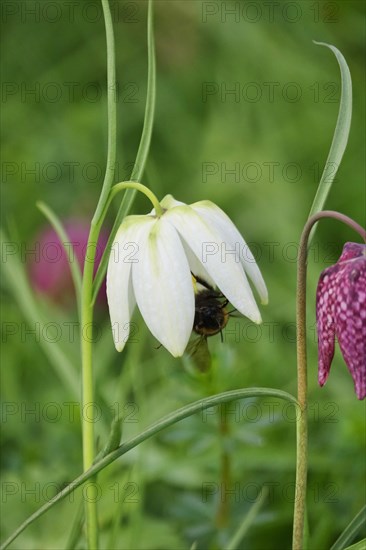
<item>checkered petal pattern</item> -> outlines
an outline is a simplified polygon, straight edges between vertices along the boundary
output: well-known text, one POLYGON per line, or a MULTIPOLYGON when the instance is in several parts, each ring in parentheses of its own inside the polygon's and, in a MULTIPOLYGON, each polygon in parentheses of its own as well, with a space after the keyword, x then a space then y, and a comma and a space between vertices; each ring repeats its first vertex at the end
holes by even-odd
POLYGON ((353 378, 358 399, 364 399, 366 395, 366 245, 354 243, 346 243, 338 262, 322 272, 318 285, 316 299, 317 328, 318 336, 318 376, 319 384, 323 386, 328 377, 334 353, 334 343, 336 335, 343 356, 347 366, 353 378))

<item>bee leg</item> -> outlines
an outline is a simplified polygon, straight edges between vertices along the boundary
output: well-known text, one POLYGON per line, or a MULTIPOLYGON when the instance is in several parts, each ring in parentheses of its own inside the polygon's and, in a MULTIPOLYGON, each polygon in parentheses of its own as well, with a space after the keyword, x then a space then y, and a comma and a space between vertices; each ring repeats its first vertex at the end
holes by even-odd
POLYGON ((223 332, 224 331, 220 330, 220 334, 221 342, 222 344, 224 340, 223 339, 223 332))
POLYGON ((211 286, 205 281, 199 277, 195 275, 191 272, 191 274, 194 278, 196 282, 197 283, 198 283, 204 287, 208 290, 213 290, 211 286))

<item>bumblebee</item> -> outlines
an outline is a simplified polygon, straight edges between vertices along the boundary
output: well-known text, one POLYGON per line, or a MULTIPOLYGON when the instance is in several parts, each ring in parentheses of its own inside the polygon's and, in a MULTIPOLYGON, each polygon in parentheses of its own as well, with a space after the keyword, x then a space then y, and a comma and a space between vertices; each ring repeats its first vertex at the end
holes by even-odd
POLYGON ((193 328, 194 332, 206 338, 221 333, 221 341, 223 341, 222 331, 225 327, 229 319, 229 312, 225 309, 229 302, 221 292, 215 290, 207 283, 193 274, 195 281, 205 288, 202 290, 197 290, 195 294, 195 314, 193 328))
POLYGON ((232 312, 227 311, 226 307, 230 301, 220 292, 214 289, 206 282, 192 273, 193 284, 195 289, 195 313, 193 327, 192 331, 200 336, 188 345, 187 351, 196 366, 201 372, 205 372, 209 370, 211 363, 211 356, 208 347, 207 338, 220 333, 221 337, 221 341, 223 341, 223 336, 222 331, 226 326, 232 312), (198 289, 197 285, 203 288, 198 289))

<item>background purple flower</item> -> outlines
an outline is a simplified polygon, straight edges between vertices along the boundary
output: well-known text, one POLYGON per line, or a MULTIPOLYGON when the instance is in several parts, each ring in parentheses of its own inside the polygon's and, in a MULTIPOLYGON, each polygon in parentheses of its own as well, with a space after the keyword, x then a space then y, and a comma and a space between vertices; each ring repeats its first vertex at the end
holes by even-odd
MULTIPOLYGON (((30 265, 30 275, 33 286, 39 293, 47 295, 54 302, 68 307, 75 303, 75 293, 70 271, 68 257, 55 231, 49 227, 40 232, 36 238, 33 246, 36 252, 30 265)), ((69 238, 67 247, 71 261, 77 261, 83 270, 85 256, 91 255, 87 253, 87 243, 90 223, 85 220, 70 219, 62 223, 69 238)), ((95 272, 99 264, 108 239, 107 231, 101 231, 97 247, 95 272)), ((98 303, 106 305, 106 289, 104 280, 98 296, 98 303)))
POLYGON ((318 340, 318 359, 319 363, 318 374, 319 384, 323 386, 328 377, 334 353, 334 338, 337 337, 342 354, 354 381, 357 397, 362 400, 366 395, 366 244, 346 243, 337 263, 323 271, 320 277, 317 290, 316 305, 318 340))

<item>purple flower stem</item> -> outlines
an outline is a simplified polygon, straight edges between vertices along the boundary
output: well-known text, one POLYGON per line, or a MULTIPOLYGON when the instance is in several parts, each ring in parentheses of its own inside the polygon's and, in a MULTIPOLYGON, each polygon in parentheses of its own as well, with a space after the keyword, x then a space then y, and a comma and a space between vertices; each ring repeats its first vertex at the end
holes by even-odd
POLYGON ((306 335, 306 286, 308 239, 312 228, 316 222, 323 218, 333 218, 344 223, 354 229, 366 243, 366 230, 349 217, 336 211, 321 211, 310 217, 305 225, 301 236, 297 274, 297 299, 296 314, 297 336, 297 363, 298 393, 297 397, 300 407, 300 413, 297 425, 297 450, 295 496, 293 534, 293 550, 301 550, 304 546, 304 519, 306 511, 307 460, 308 437, 307 432, 307 358, 306 335))

